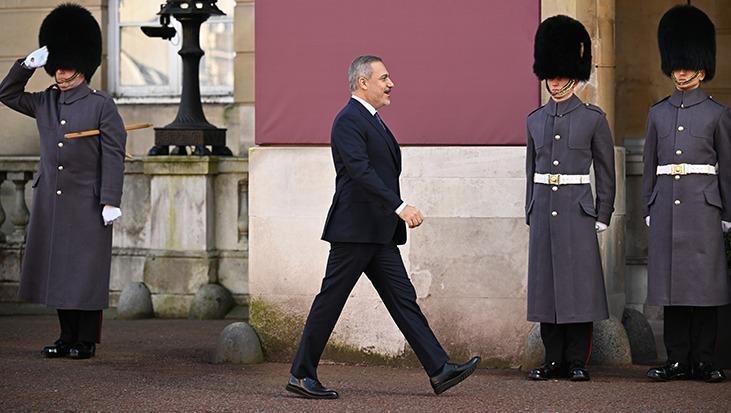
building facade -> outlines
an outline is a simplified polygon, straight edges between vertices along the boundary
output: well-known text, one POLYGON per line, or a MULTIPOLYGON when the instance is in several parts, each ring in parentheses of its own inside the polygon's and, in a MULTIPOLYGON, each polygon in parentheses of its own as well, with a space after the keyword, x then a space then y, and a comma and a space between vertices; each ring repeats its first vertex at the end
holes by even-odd
MULTIPOLYGON (((646 278, 646 232, 639 213, 642 135, 649 106, 671 92, 672 84, 661 74, 655 36, 658 18, 677 0, 540 0, 503 19, 523 40, 503 37, 474 16, 504 13, 507 2, 463 2, 476 8, 474 12, 434 1, 406 2, 390 6, 391 17, 368 27, 340 1, 279 2, 218 0, 226 15, 205 24, 201 43, 206 52, 201 71, 204 110, 210 122, 225 129, 234 158, 145 157, 154 140, 152 129, 129 133, 128 152, 136 159, 128 162, 122 218, 115 226, 112 303, 129 282, 144 281, 152 292, 157 316, 185 317, 195 292, 203 285, 216 282, 231 291, 238 302, 250 304, 251 319, 271 360, 289 361, 323 274, 328 245, 319 238, 335 183, 327 140, 331 120, 347 96, 345 69, 355 54, 383 53, 397 84, 393 108, 384 109, 384 117, 403 144, 402 197, 422 209, 428 219, 420 229, 411 232, 402 253, 424 312, 448 351, 456 356, 479 353, 493 366, 524 366, 532 324, 525 321, 528 228, 524 222, 524 147, 512 134, 477 118, 479 133, 428 132, 465 120, 449 110, 460 102, 438 101, 433 112, 407 96, 432 87, 447 98, 450 90, 461 90, 460 78, 446 80, 407 68, 427 53, 426 66, 465 69, 466 75, 516 72, 517 78, 504 89, 471 89, 477 106, 516 108, 509 123, 522 130, 527 113, 548 99, 531 73, 532 36, 541 18, 567 13, 583 22, 592 37, 595 69, 579 96, 605 110, 616 141, 617 207, 609 231, 599 235, 611 315, 620 324, 626 307, 644 313, 660 339, 662 310, 644 305, 646 278), (385 47, 346 32, 352 30, 418 31, 435 36, 419 49, 385 47), (297 29, 307 34, 317 30, 312 16, 324 16, 325 23, 341 28, 342 36, 321 42, 338 46, 319 57, 318 43, 298 49, 297 29), (332 72, 303 100, 295 75, 305 73, 332 72), (468 20, 486 39, 472 39, 469 48, 442 40, 467 35, 468 20), (315 127, 309 135, 276 128, 293 119, 315 127), (500 44, 522 44, 506 56, 480 55, 485 48, 500 53, 500 44), (288 36, 279 48, 269 47, 272 32, 288 36), (436 10, 454 25, 440 24, 425 17, 436 10), (308 118, 290 109, 297 106, 322 110, 308 118), (438 126, 419 131, 412 126, 426 118, 438 126), (427 52, 456 50, 451 61, 427 52), (510 104, 489 102, 512 95, 510 104), (285 53, 291 53, 280 66, 274 63, 285 53)), ((160 0, 82 0, 100 22, 105 36, 103 63, 91 85, 112 92, 126 123, 148 122, 161 127, 174 119, 179 93, 178 43, 143 37, 138 26, 156 24, 160 0)), ((38 150, 37 133, 33 121, 0 106, 4 147, 0 153, 0 173, 4 178, 2 193, 4 242, 0 250, 0 301, 13 301, 19 272, 31 179, 38 150)), ((406 343, 365 277, 357 285, 336 328, 327 355, 332 359, 389 362, 414 361, 406 343)), ((7 35, 0 39, 0 72, 35 48, 39 22, 60 0, 0 0, 0 21, 7 35)), ((721 0, 692 1, 714 20, 718 34, 718 76, 705 88, 719 100, 731 104, 731 16, 721 0)), ((51 84, 45 73, 37 73, 28 88, 39 91, 51 84)))

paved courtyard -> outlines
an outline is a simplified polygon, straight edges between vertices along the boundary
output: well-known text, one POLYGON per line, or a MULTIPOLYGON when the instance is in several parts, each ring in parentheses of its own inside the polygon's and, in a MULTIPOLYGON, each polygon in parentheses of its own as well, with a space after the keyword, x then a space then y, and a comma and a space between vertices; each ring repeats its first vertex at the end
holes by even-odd
POLYGON ((731 412, 731 381, 719 384, 692 382, 650 383, 643 378, 646 366, 634 366, 623 368, 592 368, 593 380, 587 383, 573 383, 566 381, 532 382, 525 380, 524 373, 514 370, 481 369, 465 382, 441 396, 434 395, 424 374, 420 369, 331 365, 324 365, 319 370, 322 381, 340 391, 341 399, 332 401, 314 401, 295 398, 283 390, 289 370, 287 364, 269 363, 257 365, 217 365, 210 362, 219 332, 231 321, 153 320, 133 321, 105 320, 103 340, 96 358, 90 360, 42 359, 39 350, 57 336, 57 322, 55 316, 0 316, 0 412, 92 411, 115 412, 437 412, 731 412))

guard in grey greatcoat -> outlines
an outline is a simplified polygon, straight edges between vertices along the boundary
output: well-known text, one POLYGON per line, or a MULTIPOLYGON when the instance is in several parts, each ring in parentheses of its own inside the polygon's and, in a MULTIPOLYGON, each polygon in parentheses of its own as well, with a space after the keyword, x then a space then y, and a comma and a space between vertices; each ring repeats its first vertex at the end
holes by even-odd
POLYGON ((545 364, 531 371, 528 377, 537 380, 567 376, 576 381, 590 380, 586 366, 590 353, 593 321, 609 318, 597 234, 608 227, 614 208, 615 187, 614 150, 611 134, 604 112, 594 105, 582 103, 573 93, 578 81, 588 81, 591 70, 591 40, 583 25, 570 17, 560 15, 545 19, 536 32, 534 73, 542 80, 546 80, 546 87, 552 96, 549 102, 529 115, 527 121, 527 142, 526 171, 527 175, 526 216, 530 229, 528 284, 528 321, 540 322, 541 335, 546 352, 545 364), (589 174, 593 163, 595 172, 596 201, 592 195, 589 174))
POLYGON ((667 365, 648 370, 648 377, 661 381, 692 376, 711 382, 723 381, 723 371, 712 367, 717 325, 717 307, 731 302, 731 281, 727 272, 723 233, 731 220, 731 110, 711 98, 699 87, 702 81, 712 80, 715 70, 715 28, 707 15, 695 7, 684 5, 671 8, 659 22, 658 36, 663 72, 674 80, 675 88, 673 94, 654 105, 649 113, 644 151, 643 200, 645 220, 649 226, 648 249, 648 286, 647 305, 664 306, 664 338, 668 356, 667 365))
POLYGON ((100 339, 102 309, 107 308, 111 255, 112 233, 111 222, 122 214, 119 209, 122 193, 126 132, 114 102, 106 93, 88 88, 88 84, 101 60, 101 34, 99 26, 91 14, 81 6, 66 4, 55 8, 43 21, 39 36, 40 49, 15 63, 0 85, 0 102, 17 111, 35 118, 40 136, 40 166, 33 183, 33 200, 19 292, 21 299, 43 304, 58 310, 61 333, 55 344, 44 348, 43 353, 48 357, 88 358, 94 355, 96 342, 100 339), (24 90, 35 69, 44 65, 48 73, 57 83, 42 92, 30 93, 24 90), (96 129, 101 131, 100 135, 74 139, 64 138, 65 134, 96 129))

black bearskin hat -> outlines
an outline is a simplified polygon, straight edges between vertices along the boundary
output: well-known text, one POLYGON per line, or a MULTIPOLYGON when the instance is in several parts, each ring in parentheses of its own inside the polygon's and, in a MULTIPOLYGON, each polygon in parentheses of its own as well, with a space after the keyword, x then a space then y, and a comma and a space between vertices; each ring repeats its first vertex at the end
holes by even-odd
POLYGON ((708 16, 702 10, 690 5, 678 5, 666 12, 660 21, 658 29, 658 43, 662 60, 661 67, 665 75, 670 76, 673 70, 706 70, 705 81, 711 80, 715 74, 716 49, 715 28, 708 16))
POLYGON ((585 28, 579 21, 564 15, 557 15, 544 20, 539 26, 535 35, 533 72, 542 80, 563 77, 583 81, 587 81, 590 77, 592 64, 591 45, 591 39, 585 28))
POLYGON ((54 76, 57 69, 73 69, 83 73, 88 83, 101 63, 102 41, 100 26, 88 10, 78 4, 66 3, 58 6, 45 17, 39 30, 39 46, 47 46, 49 54, 45 69, 49 75, 54 76))

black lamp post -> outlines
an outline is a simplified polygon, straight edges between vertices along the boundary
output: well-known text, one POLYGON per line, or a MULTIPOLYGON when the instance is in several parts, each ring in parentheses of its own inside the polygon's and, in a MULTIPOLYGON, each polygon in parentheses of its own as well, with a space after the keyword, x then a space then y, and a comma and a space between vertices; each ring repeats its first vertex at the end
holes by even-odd
POLYGON ((177 116, 173 122, 161 128, 155 128, 155 145, 149 151, 148 155, 167 155, 169 146, 174 145, 185 154, 184 146, 195 146, 193 154, 202 156, 211 154, 215 155, 232 156, 231 150, 226 147, 226 129, 218 128, 207 121, 203 112, 200 94, 199 64, 204 52, 200 47, 200 26, 212 15, 225 15, 216 5, 217 0, 167 0, 159 12, 161 27, 142 27, 143 32, 150 37, 158 37, 169 40, 176 34, 175 28, 169 26, 171 16, 180 21, 183 31, 182 47, 178 53, 183 61, 182 93, 177 116), (212 146, 212 152, 207 149, 207 145, 212 146))

